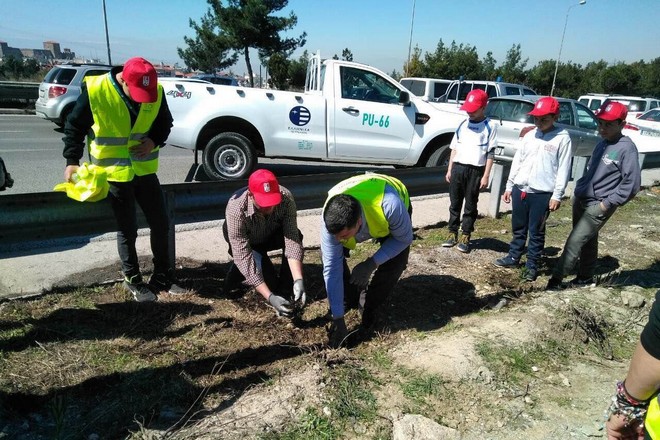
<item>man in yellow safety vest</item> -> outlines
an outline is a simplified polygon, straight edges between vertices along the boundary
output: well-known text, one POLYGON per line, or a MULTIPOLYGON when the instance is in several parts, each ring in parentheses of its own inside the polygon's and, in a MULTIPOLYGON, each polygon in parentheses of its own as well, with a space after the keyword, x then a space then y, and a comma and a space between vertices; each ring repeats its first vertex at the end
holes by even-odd
POLYGON ((123 66, 115 66, 107 74, 87 77, 84 82, 81 94, 66 122, 63 155, 67 161, 64 175, 65 181, 73 181, 87 141, 91 163, 105 168, 110 186, 109 198, 117 223, 117 242, 124 278, 124 285, 136 301, 144 302, 157 300, 154 291, 166 291, 172 294, 181 294, 187 291, 179 286, 170 263, 170 253, 168 235, 171 226, 167 214, 163 193, 156 173, 158 169, 158 154, 170 133, 173 119, 166 102, 162 87, 158 84, 156 71, 151 63, 140 57, 130 58, 123 66), (150 228, 154 270, 148 286, 142 279, 136 250, 137 226, 136 203, 140 206, 150 228))

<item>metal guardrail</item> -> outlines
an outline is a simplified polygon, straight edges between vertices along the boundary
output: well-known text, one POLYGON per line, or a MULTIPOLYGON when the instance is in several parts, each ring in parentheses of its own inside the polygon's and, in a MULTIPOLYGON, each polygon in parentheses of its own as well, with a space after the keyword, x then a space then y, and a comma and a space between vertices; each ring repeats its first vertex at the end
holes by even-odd
MULTIPOLYGON (((45 244, 58 240, 89 237, 116 231, 116 225, 108 200, 95 203, 80 203, 66 197, 65 193, 46 192, 28 194, 0 195, 0 242, 4 250, 29 249, 31 253, 50 252, 43 249, 45 244)), ((211 182, 163 185, 172 225, 193 223, 223 219, 227 201, 236 190, 247 185, 247 180, 235 181, 211 182)), ((283 177, 279 178, 280 183, 293 193, 298 209, 320 208, 325 201, 329 189, 337 183, 359 173, 351 172, 283 177)), ((447 192, 448 186, 444 178, 446 172, 440 168, 416 168, 400 170, 387 170, 386 174, 399 178, 408 187, 411 197, 447 192)), ((146 227, 146 221, 140 216, 139 227, 146 227)), ((169 241, 174 241, 174 227, 169 241)))
POLYGON ((14 102, 29 103, 34 103, 38 98, 39 83, 24 82, 0 81, 0 103, 10 103, 14 102))

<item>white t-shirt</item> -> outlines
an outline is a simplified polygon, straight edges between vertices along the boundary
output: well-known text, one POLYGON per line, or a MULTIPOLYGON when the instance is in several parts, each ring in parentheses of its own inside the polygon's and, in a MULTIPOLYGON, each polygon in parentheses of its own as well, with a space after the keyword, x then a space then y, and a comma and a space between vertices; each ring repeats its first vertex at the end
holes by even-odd
POLYGON ((487 155, 493 151, 497 144, 497 125, 493 124, 488 117, 482 121, 478 122, 472 122, 467 119, 460 124, 455 133, 450 145, 451 149, 456 151, 454 158, 454 163, 460 163, 465 165, 482 166, 486 165, 487 155))

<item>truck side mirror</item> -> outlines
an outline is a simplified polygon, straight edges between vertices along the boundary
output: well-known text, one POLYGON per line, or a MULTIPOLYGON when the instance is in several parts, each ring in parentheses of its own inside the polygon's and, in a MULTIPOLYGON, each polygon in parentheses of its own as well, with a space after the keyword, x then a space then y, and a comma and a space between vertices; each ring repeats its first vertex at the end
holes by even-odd
POLYGON ((409 92, 405 91, 401 91, 399 97, 398 103, 403 105, 406 106, 410 105, 410 96, 409 92))

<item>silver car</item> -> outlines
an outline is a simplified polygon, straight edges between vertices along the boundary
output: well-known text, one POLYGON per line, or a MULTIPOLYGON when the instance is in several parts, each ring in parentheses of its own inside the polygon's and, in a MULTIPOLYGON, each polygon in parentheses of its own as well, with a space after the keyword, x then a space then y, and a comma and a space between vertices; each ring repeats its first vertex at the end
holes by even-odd
POLYGON ((67 117, 73 108, 77 99, 81 92, 81 87, 83 79, 87 76, 91 76, 103 74, 109 71, 113 66, 99 64, 65 64, 55 66, 50 70, 39 87, 39 97, 35 104, 36 115, 54 122, 60 126, 64 125, 67 117))
MULTIPOLYGON (((486 109, 486 115, 490 117, 493 122, 498 125, 498 145, 495 158, 499 160, 512 161, 516 150, 518 141, 529 129, 534 127, 534 118, 527 114, 532 111, 536 102, 541 96, 510 96, 491 98, 486 109)), ((560 114, 556 125, 567 130, 571 138, 574 155, 589 157, 596 145, 601 139, 597 131, 598 123, 596 118, 592 111, 576 100, 564 98, 556 98, 559 103, 560 114)))

